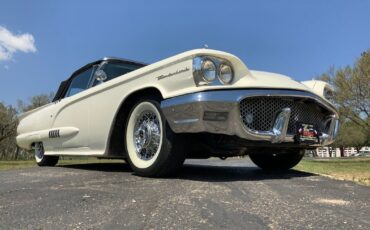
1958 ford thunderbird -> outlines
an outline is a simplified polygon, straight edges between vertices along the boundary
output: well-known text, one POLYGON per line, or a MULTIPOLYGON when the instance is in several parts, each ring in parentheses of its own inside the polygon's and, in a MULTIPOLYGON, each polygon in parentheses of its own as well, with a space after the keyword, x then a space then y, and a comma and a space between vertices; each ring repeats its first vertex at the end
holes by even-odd
POLYGON ((333 91, 331 86, 321 81, 298 82, 286 76, 265 72, 249 70, 241 60, 232 54, 208 49, 198 49, 182 53, 149 65, 138 62, 115 58, 106 58, 90 63, 73 73, 71 77, 62 82, 52 103, 20 115, 17 142, 20 147, 30 150, 34 148, 36 161, 39 166, 55 166, 61 155, 76 156, 94 156, 104 158, 121 158, 127 161, 136 174, 144 176, 164 176, 174 173, 183 163, 186 158, 200 158, 219 157, 223 160, 227 157, 249 155, 252 161, 263 170, 285 170, 293 167, 301 160, 304 150, 332 143, 338 131, 338 113, 335 107, 330 101, 333 91))

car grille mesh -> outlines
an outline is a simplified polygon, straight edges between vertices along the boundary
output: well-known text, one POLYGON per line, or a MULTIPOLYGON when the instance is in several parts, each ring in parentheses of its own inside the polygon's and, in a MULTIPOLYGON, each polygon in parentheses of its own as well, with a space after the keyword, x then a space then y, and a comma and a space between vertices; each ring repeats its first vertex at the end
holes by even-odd
POLYGON ((329 111, 320 106, 314 101, 310 99, 295 98, 289 97, 254 97, 243 99, 240 103, 240 112, 244 125, 248 128, 257 131, 268 131, 272 130, 274 121, 278 113, 284 108, 291 108, 291 113, 287 133, 292 134, 296 134, 296 123, 298 122, 310 124, 313 124, 319 132, 326 132, 328 127, 325 127, 325 119, 330 113, 329 111))

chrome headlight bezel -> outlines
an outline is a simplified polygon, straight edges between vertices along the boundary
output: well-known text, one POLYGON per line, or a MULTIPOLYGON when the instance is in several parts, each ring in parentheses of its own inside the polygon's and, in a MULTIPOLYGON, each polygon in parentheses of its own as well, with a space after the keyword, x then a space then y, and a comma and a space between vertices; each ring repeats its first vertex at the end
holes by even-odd
POLYGON ((231 65, 227 63, 223 62, 219 65, 219 70, 218 77, 220 81, 224 84, 229 84, 233 81, 234 75, 233 69, 231 65), (229 79, 225 79, 224 75, 225 75, 225 73, 223 74, 222 72, 223 68, 229 68, 229 72, 230 76, 229 79))
POLYGON ((205 59, 203 59, 201 64, 202 78, 205 81, 209 83, 215 81, 217 77, 217 67, 216 65, 211 59, 207 58, 205 59), (213 71, 215 72, 211 74, 215 76, 208 76, 207 78, 207 72, 212 72, 210 71, 214 72, 213 71), (210 66, 207 66, 208 65, 210 66))
POLYGON ((334 92, 335 94, 333 87, 329 85, 326 85, 323 90, 323 95, 325 99, 331 102, 334 102, 334 92))
POLYGON ((195 83, 198 86, 209 85, 225 85, 230 84, 233 82, 234 78, 234 70, 232 64, 228 61, 224 59, 210 56, 199 56, 194 58, 193 59, 193 75, 195 83), (211 79, 205 77, 205 63, 212 63, 215 67, 215 78, 211 79), (231 70, 231 80, 228 81, 221 77, 220 72, 222 65, 227 65, 231 70))

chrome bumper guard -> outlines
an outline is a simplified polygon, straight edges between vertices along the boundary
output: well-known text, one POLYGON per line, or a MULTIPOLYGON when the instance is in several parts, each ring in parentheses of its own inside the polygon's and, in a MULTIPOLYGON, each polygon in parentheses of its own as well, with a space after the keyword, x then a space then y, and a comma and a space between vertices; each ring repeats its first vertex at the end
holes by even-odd
POLYGON ((217 134, 234 135, 247 140, 256 141, 267 141, 271 143, 276 143, 295 142, 294 135, 286 134, 291 113, 291 108, 283 108, 277 115, 270 131, 264 131, 252 130, 248 128, 243 124, 239 109, 240 100, 250 97, 276 97, 307 98, 313 100, 318 104, 332 113, 325 122, 329 127, 327 133, 321 133, 318 144, 308 144, 311 146, 318 146, 331 144, 334 140, 338 131, 338 114, 335 108, 330 104, 317 95, 308 92, 291 90, 255 90, 233 90, 211 91, 200 92, 179 96, 162 101, 161 106, 163 112, 172 130, 176 133, 196 133, 205 132, 217 134))

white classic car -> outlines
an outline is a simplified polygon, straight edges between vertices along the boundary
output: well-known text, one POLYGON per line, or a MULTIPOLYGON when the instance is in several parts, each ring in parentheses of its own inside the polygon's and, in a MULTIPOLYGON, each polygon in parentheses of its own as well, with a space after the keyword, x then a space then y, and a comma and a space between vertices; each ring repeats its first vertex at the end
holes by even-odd
POLYGON ((18 130, 17 142, 20 147, 30 150, 34 149, 37 164, 41 166, 54 166, 61 155, 76 156, 94 156, 104 158, 121 158, 126 160, 137 175, 148 176, 164 176, 175 172, 183 163, 186 158, 230 157, 248 155, 254 163, 263 169, 272 170, 282 170, 291 168, 301 160, 304 150, 332 143, 337 133, 338 125, 338 112, 330 100, 332 89, 327 83, 320 81, 298 82, 286 76, 266 72, 252 71, 237 57, 228 53, 207 49, 198 49, 182 53, 150 65, 128 60, 113 58, 106 58, 89 64, 76 71, 70 78, 62 82, 52 103, 21 115, 18 130))

